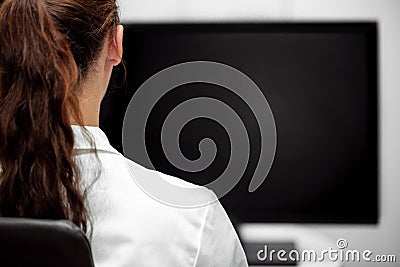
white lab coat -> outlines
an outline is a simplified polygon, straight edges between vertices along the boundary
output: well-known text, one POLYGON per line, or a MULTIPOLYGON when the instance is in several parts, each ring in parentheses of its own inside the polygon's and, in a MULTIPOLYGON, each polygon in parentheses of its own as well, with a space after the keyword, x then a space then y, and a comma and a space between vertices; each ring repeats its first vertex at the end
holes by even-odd
MULTIPOLYGON (((91 150, 92 145, 88 143, 82 134, 82 129, 78 126, 72 126, 75 136, 76 161, 81 170, 84 185, 88 190, 88 206, 91 214, 93 235, 91 242, 94 260, 96 267, 144 267, 148 266, 181 267, 198 266, 211 267, 238 267, 247 266, 245 255, 237 235, 225 211, 218 200, 212 204, 197 208, 180 208, 172 207, 157 201, 141 190, 130 175, 152 175, 157 174, 158 178, 174 183, 180 183, 185 186, 195 186, 177 178, 147 169, 131 161, 128 162, 135 173, 130 173, 126 163, 127 159, 110 145, 106 136, 100 128, 85 126, 93 139, 97 149, 98 161, 91 150)), ((212 196, 213 192, 203 187, 205 194, 212 196)))

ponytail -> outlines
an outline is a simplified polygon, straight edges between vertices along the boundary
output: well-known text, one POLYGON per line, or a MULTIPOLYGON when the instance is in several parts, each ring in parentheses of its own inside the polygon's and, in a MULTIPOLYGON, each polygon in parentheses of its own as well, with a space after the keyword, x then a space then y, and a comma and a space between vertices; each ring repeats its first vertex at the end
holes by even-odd
POLYGON ((87 228, 87 212, 85 206, 85 197, 81 189, 79 170, 73 159, 74 136, 71 127, 71 119, 82 126, 82 117, 79 110, 78 99, 75 93, 79 75, 78 68, 70 48, 70 43, 65 34, 59 32, 44 0, 4 0, 0 8, 0 217, 21 217, 51 219, 67 219, 72 221, 86 232, 87 228))

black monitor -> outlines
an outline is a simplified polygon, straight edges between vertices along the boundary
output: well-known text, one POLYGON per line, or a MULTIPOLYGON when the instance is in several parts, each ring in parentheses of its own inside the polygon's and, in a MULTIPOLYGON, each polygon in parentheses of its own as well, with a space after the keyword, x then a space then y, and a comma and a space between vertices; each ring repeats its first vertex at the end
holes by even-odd
MULTIPOLYGON (((220 84, 204 82, 200 80, 170 88, 153 106, 144 126, 145 132, 145 146, 151 163, 149 167, 197 184, 206 185, 221 175, 229 163, 232 145, 228 128, 209 117, 194 118, 185 125, 176 137, 181 152, 189 161, 200 158, 199 144, 206 138, 212 139, 217 150, 214 160, 205 169, 194 171, 183 170, 170 163, 161 140, 163 124, 170 113, 183 102, 201 97, 216 99, 232 109, 243 123, 247 133, 250 154, 243 174, 236 186, 220 200, 231 218, 239 222, 312 223, 378 223, 378 79, 377 24, 373 22, 323 23, 309 22, 291 23, 181 23, 125 24, 124 57, 127 73, 125 82, 123 67, 115 68, 110 86, 102 104, 100 126, 108 136, 112 145, 123 153, 122 134, 125 113, 129 103, 139 88, 154 75, 172 67, 195 62, 205 62, 219 64, 241 72, 257 85, 272 112, 276 129, 276 149, 272 165, 263 182, 254 192, 249 192, 249 186, 260 160, 262 149, 272 149, 262 145, 262 129, 251 106, 238 95, 220 84)), ((148 166, 133 154, 127 157, 148 166)))

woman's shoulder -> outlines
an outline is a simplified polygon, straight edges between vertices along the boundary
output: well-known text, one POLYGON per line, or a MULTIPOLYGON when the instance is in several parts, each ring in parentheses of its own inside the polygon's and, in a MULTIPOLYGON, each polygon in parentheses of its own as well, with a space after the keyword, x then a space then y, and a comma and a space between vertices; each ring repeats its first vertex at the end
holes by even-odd
POLYGON ((100 152, 99 157, 101 168, 100 174, 89 195, 89 200, 94 222, 92 247, 97 266, 121 266, 135 262, 140 266, 245 266, 245 257, 238 238, 232 225, 225 211, 213 192, 205 187, 193 184, 176 177, 147 168, 119 154, 105 153, 100 152), (115 255, 125 255, 117 259, 115 255), (115 264, 118 259, 121 264, 115 264), (113 264, 106 264, 109 260, 113 264))
POLYGON ((154 199, 168 206, 180 208, 193 208, 205 206, 210 203, 216 200, 215 194, 210 190, 205 187, 194 184, 174 176, 168 175, 164 173, 143 167, 135 162, 128 159, 125 162, 131 177, 139 188, 149 196, 154 199))
POLYGON ((139 195, 145 195, 149 198, 166 206, 180 208, 192 208, 201 207, 213 202, 217 199, 213 191, 206 188, 206 187, 194 184, 174 176, 166 174, 144 166, 136 162, 125 157, 121 154, 105 155, 100 154, 99 157, 101 164, 100 179, 107 183, 107 186, 113 185, 119 187, 123 186, 126 189, 140 191, 139 195))
POLYGON ((98 266, 103 266, 102 262, 108 259, 115 259, 114 254, 128 255, 121 259, 127 263, 137 261, 142 261, 143 267, 153 261, 155 266, 161 263, 169 262, 165 266, 193 266, 197 256, 209 207, 205 205, 196 207, 187 206, 195 201, 207 201, 212 198, 214 194, 211 190, 187 182, 181 179, 146 168, 135 162, 118 155, 104 157, 100 156, 102 163, 102 173, 98 178, 97 184, 93 186, 89 199, 94 221, 93 228, 93 250, 98 266), (194 190, 196 197, 189 198, 187 193, 181 194, 178 190, 194 190), (115 245, 119 240, 123 240, 128 246, 115 245), (179 194, 177 199, 173 194, 179 194), (122 250, 129 249, 129 253, 122 250), (185 261, 189 264, 181 264, 185 261))
MULTIPOLYGON (((99 153, 98 155, 100 168, 94 168, 98 170, 96 179, 93 183, 89 190, 89 198, 91 207, 99 221, 112 217, 124 220, 132 220, 132 225, 136 225, 150 221, 154 224, 162 224, 161 230, 180 224, 190 224, 199 230, 209 210, 209 204, 216 200, 216 196, 213 191, 206 188, 206 187, 193 184, 176 177, 148 168, 131 160, 126 158, 121 154, 99 153)), ((156 227, 152 231, 157 231, 156 227)))

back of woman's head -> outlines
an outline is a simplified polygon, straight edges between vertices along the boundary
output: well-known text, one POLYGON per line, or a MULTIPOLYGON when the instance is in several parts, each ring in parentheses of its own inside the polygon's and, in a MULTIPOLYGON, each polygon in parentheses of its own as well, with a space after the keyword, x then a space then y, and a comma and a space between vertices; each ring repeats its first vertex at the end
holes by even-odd
POLYGON ((108 41, 119 21, 115 0, 5 0, 0 3, 0 166, 0 217, 22 217, 52 219, 69 219, 86 231, 88 217, 85 201, 85 191, 81 184, 79 171, 73 159, 74 136, 71 126, 72 122, 82 125, 82 117, 79 107, 78 97, 80 85, 86 78, 91 68, 95 63, 105 42, 108 41))

